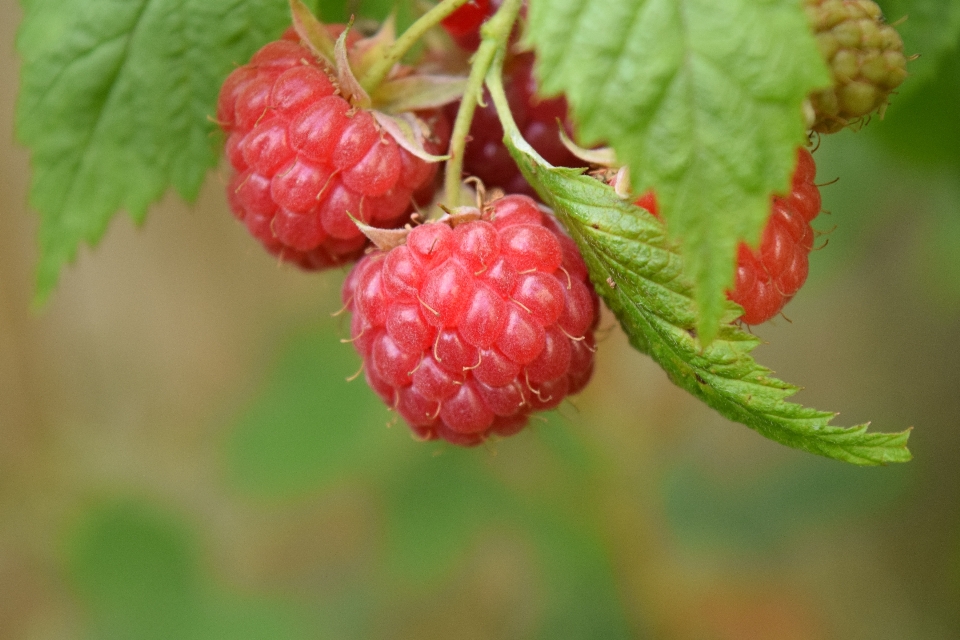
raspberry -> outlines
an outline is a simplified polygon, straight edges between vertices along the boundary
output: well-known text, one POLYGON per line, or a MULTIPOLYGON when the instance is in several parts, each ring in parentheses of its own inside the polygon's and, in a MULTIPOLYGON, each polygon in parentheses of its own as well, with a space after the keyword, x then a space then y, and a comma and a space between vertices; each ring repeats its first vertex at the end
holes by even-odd
POLYGON ((834 133, 866 115, 884 108, 892 91, 900 85, 907 75, 902 39, 894 28, 883 23, 880 7, 870 0, 804 0, 805 8, 816 35, 819 48, 832 73, 833 86, 809 96, 816 116, 811 129, 823 133, 834 133))
POLYGON ((441 25, 458 45, 468 51, 474 51, 479 47, 480 41, 479 30, 483 22, 493 15, 503 0, 470 0, 441 21, 441 25))
MULTIPOLYGON (((441 21, 441 25, 461 49, 470 52, 475 52, 479 47, 481 40, 480 29, 483 23, 493 16, 502 4, 503 0, 470 0, 441 21)), ((509 44, 512 45, 519 40, 519 26, 515 25, 509 39, 509 44)), ((520 9, 520 17, 525 19, 527 8, 525 0, 520 9)))
MULTIPOLYGON (((739 245, 734 289, 727 292, 728 298, 744 308, 741 320, 748 325, 760 324, 776 316, 805 282, 808 272, 808 257, 813 245, 814 233, 810 223, 819 213, 821 205, 819 189, 814 182, 816 171, 814 159, 808 150, 800 148, 797 155, 797 163, 792 179, 791 193, 785 197, 772 197, 770 217, 763 231, 759 250, 753 250, 745 242, 739 245)), ((654 194, 649 191, 634 202, 660 218, 654 194)))
MULTIPOLYGON (((409 215, 414 195, 430 200, 437 166, 412 155, 382 130, 370 111, 353 106, 339 94, 335 74, 288 30, 283 39, 266 44, 249 61, 229 74, 221 89, 216 118, 227 135, 226 154, 235 172, 226 190, 232 211, 270 252, 305 269, 320 269, 359 259, 368 243, 349 216, 379 227, 400 227, 409 215)), ((427 146, 434 153, 440 152, 449 128, 443 113, 436 111, 419 114, 436 136, 427 146)), ((339 25, 330 30, 343 31, 339 25)))
POLYGON ((417 436, 427 440, 441 438, 455 444, 473 446, 493 435, 508 436, 524 428, 531 412, 555 407, 568 395, 579 392, 589 380, 593 370, 594 331, 598 321, 598 299, 589 282, 586 267, 573 241, 527 196, 509 195, 487 204, 479 218, 450 225, 442 221, 415 227, 399 247, 369 254, 356 265, 344 284, 343 299, 353 314, 351 329, 353 343, 364 362, 366 380, 385 402, 403 416, 417 436))
MULTIPOLYGON (((533 53, 524 53, 513 56, 504 66, 505 90, 513 116, 523 136, 544 159, 555 166, 580 166, 584 164, 563 145, 559 135, 558 121, 563 123, 567 133, 572 133, 566 101, 564 97, 542 100, 536 96, 537 84, 532 71, 535 57, 533 53)), ((534 189, 526 182, 503 143, 504 132, 491 99, 487 96, 485 100, 487 107, 478 107, 474 116, 464 157, 464 173, 480 178, 489 187, 499 187, 508 193, 524 194, 538 199, 534 189)), ((448 116, 454 118, 457 110, 456 105, 449 107, 448 116)))

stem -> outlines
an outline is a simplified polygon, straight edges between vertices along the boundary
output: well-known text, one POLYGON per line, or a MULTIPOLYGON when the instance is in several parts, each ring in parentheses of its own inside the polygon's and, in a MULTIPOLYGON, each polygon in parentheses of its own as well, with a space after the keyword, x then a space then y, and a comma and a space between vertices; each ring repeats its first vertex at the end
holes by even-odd
POLYGON ((469 0, 443 0, 418 19, 388 48, 383 57, 371 66, 360 80, 361 86, 370 94, 384 80, 393 68, 403 57, 407 52, 427 31, 435 26, 469 0))
POLYGON ((520 133, 512 114, 503 84, 502 71, 502 54, 489 71, 485 78, 486 85, 502 128, 506 136, 513 138, 514 144, 526 151, 535 157, 540 158, 539 153, 532 149, 520 133))
POLYGON ((444 200, 449 207, 460 206, 460 187, 466 141, 475 111, 478 99, 483 87, 484 79, 496 53, 497 43, 491 40, 483 40, 473 60, 470 76, 456 117, 451 136, 444 176, 444 200))
POLYGON ((460 186, 466 140, 483 86, 484 81, 498 53, 497 69, 501 68, 508 40, 520 10, 522 0, 505 0, 496 14, 481 27, 482 42, 473 59, 471 71, 453 128, 445 171, 444 194, 447 206, 455 207, 460 205, 460 186))

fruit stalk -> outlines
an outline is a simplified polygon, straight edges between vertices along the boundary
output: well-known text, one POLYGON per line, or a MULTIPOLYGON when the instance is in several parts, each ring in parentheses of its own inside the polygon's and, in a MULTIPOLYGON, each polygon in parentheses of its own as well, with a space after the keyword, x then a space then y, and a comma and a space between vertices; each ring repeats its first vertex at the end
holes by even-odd
POLYGON ((419 41, 427 31, 437 25, 445 18, 469 0, 443 0, 418 19, 388 48, 383 57, 371 66, 360 80, 361 86, 370 94, 386 78, 390 71, 403 57, 415 43, 419 41))
POLYGON ((487 73, 498 73, 502 67, 503 53, 522 4, 522 0, 505 0, 498 11, 481 28, 481 44, 472 61, 471 71, 456 119, 453 127, 445 172, 445 201, 449 207, 459 206, 460 186, 466 140, 487 73), (494 59, 499 51, 500 55, 495 66, 494 59))
POLYGON ((511 111, 504 87, 502 75, 503 57, 502 51, 494 66, 490 69, 485 78, 485 82, 489 92, 505 135, 512 139, 514 145, 525 153, 544 161, 540 155, 522 136, 511 111))

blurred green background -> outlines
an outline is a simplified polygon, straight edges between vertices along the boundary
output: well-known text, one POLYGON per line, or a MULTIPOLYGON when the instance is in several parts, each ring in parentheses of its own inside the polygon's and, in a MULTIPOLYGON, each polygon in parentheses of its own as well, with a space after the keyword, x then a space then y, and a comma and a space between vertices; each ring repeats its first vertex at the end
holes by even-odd
MULTIPOLYGON (((886 2, 890 19, 915 11, 903 28, 909 52, 933 52, 912 63, 910 79, 882 122, 825 139, 816 155, 823 192, 826 211, 814 224, 822 233, 808 284, 781 319, 755 330, 766 342, 755 355, 786 380, 805 386, 801 402, 841 412, 841 425, 871 420, 883 431, 914 425, 912 464, 863 470, 784 448, 718 416, 673 386, 653 363, 629 349, 611 317, 604 320, 596 378, 587 391, 520 435, 473 451, 413 441, 361 382, 344 382, 359 366, 337 312, 343 272, 309 275, 277 266, 230 217, 222 194, 223 174, 214 174, 193 207, 168 196, 139 229, 119 215, 99 248, 83 250, 45 311, 30 313, 37 219, 26 205, 30 155, 12 141, 17 65, 12 43, 21 8, 12 0, 0 2, 0 254, 0 638, 31 640, 87 639, 617 638, 744 639, 960 639, 960 57, 955 47, 958 3, 886 2)), ((360 8, 377 15, 377 2, 360 8)))

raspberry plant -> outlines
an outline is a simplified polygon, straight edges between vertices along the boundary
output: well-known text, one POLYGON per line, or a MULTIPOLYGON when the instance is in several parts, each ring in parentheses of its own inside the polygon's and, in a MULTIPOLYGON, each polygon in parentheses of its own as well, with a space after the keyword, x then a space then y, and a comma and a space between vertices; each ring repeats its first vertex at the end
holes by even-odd
MULTIPOLYGON (((512 350, 514 339, 491 328, 499 304, 531 314, 562 283, 588 291, 587 276, 637 348, 657 361, 673 381, 724 415, 782 444, 865 466, 908 460, 907 432, 882 433, 830 426, 833 414, 786 402, 797 388, 775 379, 749 355, 759 341, 737 324, 760 319, 729 300, 739 246, 758 247, 766 224, 788 228, 775 204, 789 193, 798 150, 810 142, 811 111, 827 91, 848 95, 851 79, 829 71, 808 16, 798 0, 708 2, 665 0, 508 0, 497 2, 446 0, 430 5, 397 37, 391 17, 375 29, 359 23, 331 28, 298 0, 219 0, 188 6, 142 0, 118 4, 75 0, 63 3, 27 3, 17 45, 24 61, 17 125, 19 138, 34 152, 33 204, 42 214, 36 299, 45 300, 81 242, 96 243, 116 210, 125 209, 138 220, 169 187, 191 200, 224 147, 237 176, 227 189, 234 210, 269 250, 311 269, 353 260, 363 251, 360 230, 381 246, 404 246, 432 233, 453 234, 466 205, 479 204, 473 229, 496 228, 495 211, 516 196, 470 191, 471 128, 480 102, 490 102, 504 134, 503 144, 526 183, 510 190, 531 190, 551 209, 583 256, 545 212, 538 227, 564 249, 561 263, 544 258, 516 273, 534 289, 506 288, 484 299, 486 315, 461 325, 460 313, 477 300, 452 294, 424 303, 425 285, 406 298, 390 289, 382 272, 395 252, 367 255, 348 280, 346 301, 360 327, 353 337, 368 364, 370 384, 426 437, 444 437, 462 444, 519 428, 528 410, 551 405, 538 385, 563 380, 557 397, 579 389, 589 376, 595 308, 559 306, 538 320, 544 339, 512 362, 538 400, 520 400, 511 411, 477 391, 473 363, 448 372, 462 388, 421 385, 428 393, 413 392, 416 366, 441 370, 442 359, 410 331, 390 334, 390 313, 402 318, 411 300, 442 318, 435 332, 453 331, 475 349, 512 350), (635 191, 626 194, 579 168, 554 167, 537 152, 528 116, 539 108, 569 122, 580 147, 606 146, 635 191), (459 100, 447 149, 438 124, 424 125, 423 112, 459 100), (508 90, 517 66, 537 82, 537 93, 508 90), (443 161, 444 188, 429 207, 427 182, 443 161), (335 211, 321 212, 332 197, 323 184, 354 195, 335 211), (658 217, 632 202, 651 190, 657 194, 658 217), (420 187, 425 187, 415 228, 397 229, 408 218, 420 187), (332 119, 318 116, 321 101, 341 101, 332 119), (406 150, 431 166, 400 162, 406 150), (590 318, 573 326, 562 319, 571 313, 590 318), (335 119, 338 136, 319 133, 335 119), (286 45, 269 45, 289 28, 286 45), (457 411, 440 405, 453 396, 457 411)), ((879 72, 869 51, 859 57, 857 82, 875 77, 884 97, 842 112, 843 123, 881 107, 901 74, 890 54, 879 72)), ((450 262, 434 265, 420 257, 423 282, 449 282, 450 262)), ((536 116, 537 137, 556 148, 562 126, 536 116)), ((793 239, 804 255, 810 244, 805 225, 818 212, 804 211, 793 239)), ((469 251, 456 259, 473 287, 483 278, 484 265, 471 275, 462 267, 473 259, 469 251)), ((869 8, 877 33, 893 31, 869 8)), ((496 386, 524 392, 518 377, 496 386)), ((803 282, 792 274, 784 300, 803 282)), ((859 34, 873 29, 857 14, 859 34)), ((845 56, 859 45, 843 40, 845 56)))

